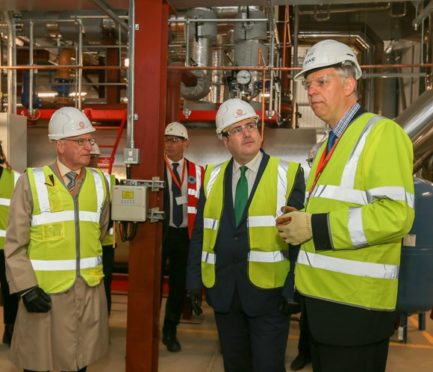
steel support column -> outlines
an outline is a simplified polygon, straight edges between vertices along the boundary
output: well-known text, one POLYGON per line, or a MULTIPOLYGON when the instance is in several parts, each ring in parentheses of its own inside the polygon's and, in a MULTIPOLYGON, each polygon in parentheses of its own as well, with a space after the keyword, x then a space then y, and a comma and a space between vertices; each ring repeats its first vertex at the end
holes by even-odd
MULTIPOLYGON (((137 116, 134 132, 135 144, 140 150, 140 163, 132 167, 132 177, 138 179, 150 179, 155 176, 163 177, 163 132, 165 125, 165 110, 167 63, 168 5, 160 0, 139 0, 135 4, 136 23, 138 27, 135 36, 135 74, 134 105, 137 116)), ((160 279, 162 223, 140 223, 135 239, 130 242, 129 263, 129 273, 126 372, 154 372, 158 370, 159 323, 160 299, 160 279)), ((154 207, 159 206, 162 210, 162 192, 150 193, 149 206, 154 207)))

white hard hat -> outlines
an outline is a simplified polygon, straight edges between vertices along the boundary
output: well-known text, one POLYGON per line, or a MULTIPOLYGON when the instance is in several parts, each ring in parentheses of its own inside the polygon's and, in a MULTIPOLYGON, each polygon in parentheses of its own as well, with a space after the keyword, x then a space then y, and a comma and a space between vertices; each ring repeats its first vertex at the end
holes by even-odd
POLYGON ((98 155, 102 154, 100 152, 99 146, 95 142, 92 146, 90 153, 92 155, 98 155))
POLYGON ((169 123, 165 129, 165 131, 164 135, 169 135, 174 136, 181 137, 187 140, 188 140, 188 133, 186 127, 182 124, 178 122, 171 122, 173 123, 169 123))
POLYGON ((221 104, 216 115, 216 132, 221 138, 222 131, 226 128, 238 122, 249 118, 253 118, 257 121, 259 117, 253 107, 247 102, 238 98, 234 98, 227 100, 221 104))
POLYGON ((95 129, 85 114, 73 107, 63 107, 54 112, 49 122, 48 131, 48 136, 51 141, 59 140, 64 138, 71 137, 93 132, 95 131, 95 129))
POLYGON ((343 64, 346 62, 353 64, 356 74, 356 79, 358 79, 362 76, 362 72, 354 52, 350 47, 343 43, 330 39, 319 41, 308 50, 304 60, 302 71, 296 74, 294 78, 297 82, 304 78, 306 73, 312 70, 328 67, 339 64, 343 64))

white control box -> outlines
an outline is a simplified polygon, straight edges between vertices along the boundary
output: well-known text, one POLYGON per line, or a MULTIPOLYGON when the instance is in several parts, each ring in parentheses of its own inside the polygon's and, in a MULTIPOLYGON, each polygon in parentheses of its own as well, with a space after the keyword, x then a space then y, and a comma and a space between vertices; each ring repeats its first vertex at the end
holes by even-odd
POLYGON ((125 221, 142 222, 146 221, 148 205, 147 186, 114 185, 113 187, 112 194, 111 217, 113 221, 125 221))

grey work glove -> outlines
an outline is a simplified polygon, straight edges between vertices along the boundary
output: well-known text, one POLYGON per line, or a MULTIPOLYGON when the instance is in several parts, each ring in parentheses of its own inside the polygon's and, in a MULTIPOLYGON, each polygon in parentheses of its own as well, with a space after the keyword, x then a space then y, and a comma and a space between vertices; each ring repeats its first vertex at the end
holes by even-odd
POLYGON ((23 302, 28 312, 39 313, 44 313, 48 312, 51 308, 51 300, 50 296, 46 293, 39 287, 34 287, 25 292, 22 296, 23 302))
POLYGON ((192 312, 193 312, 195 316, 197 316, 201 315, 203 311, 202 310, 201 306, 202 298, 201 290, 188 290, 187 293, 187 297, 190 301, 192 308, 192 312))

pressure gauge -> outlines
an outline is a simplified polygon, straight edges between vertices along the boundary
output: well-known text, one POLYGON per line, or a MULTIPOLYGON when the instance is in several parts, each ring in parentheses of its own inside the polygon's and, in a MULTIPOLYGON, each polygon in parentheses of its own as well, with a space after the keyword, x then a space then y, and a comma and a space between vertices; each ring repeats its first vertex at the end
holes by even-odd
POLYGON ((243 85, 249 84, 251 80, 251 75, 249 71, 245 70, 241 70, 237 73, 236 77, 237 83, 243 85))

